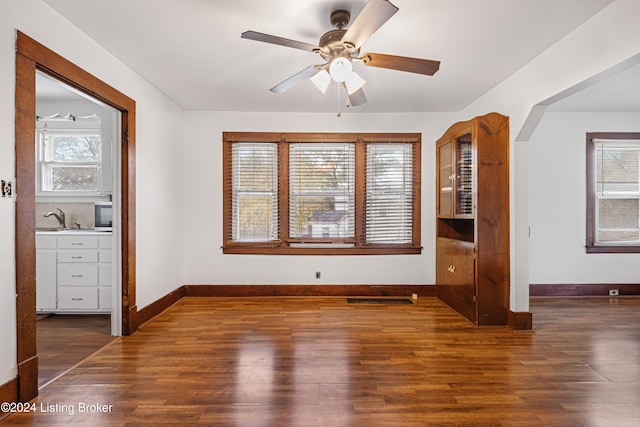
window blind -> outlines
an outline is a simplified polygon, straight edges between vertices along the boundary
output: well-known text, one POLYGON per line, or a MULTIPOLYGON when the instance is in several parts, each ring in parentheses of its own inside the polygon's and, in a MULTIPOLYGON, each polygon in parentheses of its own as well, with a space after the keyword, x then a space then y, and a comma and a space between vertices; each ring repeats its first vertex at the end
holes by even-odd
POLYGON ((604 244, 611 243, 630 243, 637 244, 640 240, 640 141, 601 141, 595 140, 596 180, 595 186, 596 192, 596 243, 604 244))
POLYGON ((367 244, 376 243, 412 243, 413 205, 414 196, 413 189, 413 144, 407 143, 368 143, 366 147, 366 193, 365 202, 366 208, 365 231, 367 244))
POLYGON ((251 143, 234 143, 232 149, 232 239, 236 241, 268 241, 277 239, 278 223, 278 205, 277 201, 278 179, 277 143, 251 143))
POLYGON ((351 143, 291 143, 289 149, 289 237, 294 240, 343 242, 348 239, 352 239, 354 235, 355 179, 355 145, 351 143))

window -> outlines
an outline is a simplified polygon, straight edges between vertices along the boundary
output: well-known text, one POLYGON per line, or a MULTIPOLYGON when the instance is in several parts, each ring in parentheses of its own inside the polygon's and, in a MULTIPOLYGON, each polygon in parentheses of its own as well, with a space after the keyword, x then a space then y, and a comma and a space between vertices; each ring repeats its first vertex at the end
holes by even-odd
POLYGON ((224 180, 223 253, 280 254, 420 254, 420 134, 325 134, 223 133, 223 174, 224 180))
POLYGON ((640 133, 587 133, 587 140, 587 253, 640 252, 640 133))
POLYGON ((38 143, 38 194, 71 194, 75 195, 88 194, 96 194, 99 189, 99 175, 102 157, 100 130, 72 130, 50 129, 46 127, 37 131, 38 143))

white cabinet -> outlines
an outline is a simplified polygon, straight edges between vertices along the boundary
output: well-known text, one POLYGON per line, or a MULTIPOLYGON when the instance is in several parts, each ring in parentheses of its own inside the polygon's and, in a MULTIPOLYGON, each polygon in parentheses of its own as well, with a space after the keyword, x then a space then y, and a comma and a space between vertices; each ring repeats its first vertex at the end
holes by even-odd
POLYGON ((112 236, 101 233, 86 234, 58 232, 53 235, 36 235, 37 261, 37 312, 110 312, 112 305, 111 301, 112 295, 112 236))
POLYGON ((112 235, 107 236, 101 236, 98 238, 99 248, 98 259, 99 257, 98 274, 98 306, 99 310, 111 311, 112 305, 112 291, 113 287, 112 272, 112 235))
POLYGON ((57 250, 57 238, 48 236, 36 236, 36 310, 39 312, 48 312, 57 309, 57 250))

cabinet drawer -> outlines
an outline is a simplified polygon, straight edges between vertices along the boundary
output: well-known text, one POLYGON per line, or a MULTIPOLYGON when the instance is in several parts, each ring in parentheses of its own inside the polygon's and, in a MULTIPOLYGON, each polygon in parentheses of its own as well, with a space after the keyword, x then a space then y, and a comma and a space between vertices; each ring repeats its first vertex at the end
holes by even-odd
POLYGON ((58 309, 98 309, 98 289, 89 287, 60 287, 58 291, 58 309))
POLYGON ((98 260, 98 255, 97 251, 76 250, 78 251, 70 250, 58 251, 58 262, 67 263, 96 263, 98 260))
POLYGON ((46 236, 36 236, 36 248, 39 249, 56 249, 57 247, 57 241, 56 237, 46 236))
POLYGON ((64 237, 58 237, 58 248, 65 249, 81 249, 79 248, 98 249, 98 236, 66 236, 64 237))
POLYGON ((98 282, 98 265, 63 264, 58 264, 58 286, 97 286, 98 282))

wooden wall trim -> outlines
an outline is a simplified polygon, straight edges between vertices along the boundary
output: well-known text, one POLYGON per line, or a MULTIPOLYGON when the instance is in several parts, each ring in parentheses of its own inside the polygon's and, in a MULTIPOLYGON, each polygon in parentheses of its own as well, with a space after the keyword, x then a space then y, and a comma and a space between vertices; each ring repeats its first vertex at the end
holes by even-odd
MULTIPOLYGON (((19 402, 18 389, 18 378, 16 377, 1 385, 0 386, 0 403, 7 402, 19 402)), ((5 413, 0 410, 0 420, 10 415, 10 412, 5 413)))
POLYGON ((137 312, 137 321, 139 326, 147 322, 167 309, 177 302, 185 296, 185 286, 182 286, 177 289, 164 296, 145 307, 141 309, 137 312))
POLYGON ((15 140, 16 182, 15 193, 21 195, 16 200, 15 242, 16 256, 16 303, 18 392, 20 401, 27 401, 38 395, 38 363, 36 346, 35 245, 35 159, 36 71, 41 71, 99 100, 121 112, 122 149, 121 156, 121 211, 122 245, 121 249, 122 271, 122 332, 126 335, 133 333, 137 326, 135 255, 135 101, 18 30, 16 36, 15 140))
POLYGON ((533 330, 533 317, 531 312, 514 312, 508 309, 507 316, 507 325, 514 330, 533 330))
POLYGON ((205 284, 197 285, 184 285, 184 296, 191 297, 250 297, 273 296, 326 296, 392 296, 397 297, 402 296, 411 297, 414 293, 420 296, 436 296, 435 286, 431 285, 209 285, 205 284))
POLYGON ((620 296, 631 295, 640 295, 640 284, 529 284, 529 293, 530 297, 542 297, 555 296, 559 297, 572 296, 609 296, 609 290, 614 289, 618 289, 620 296))

